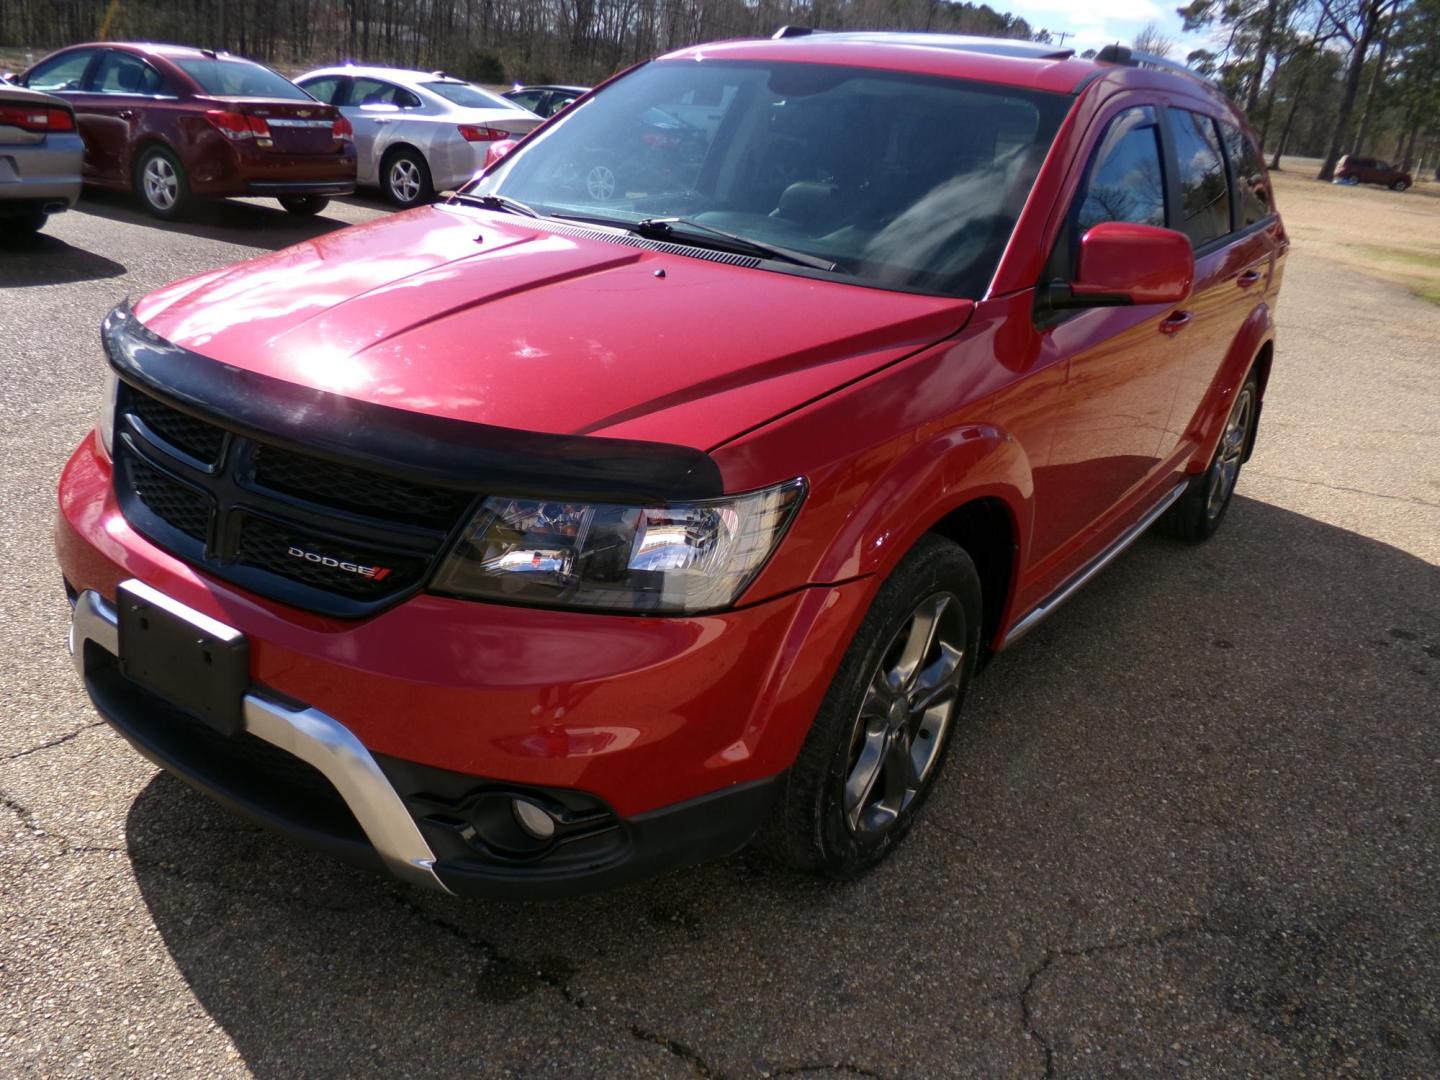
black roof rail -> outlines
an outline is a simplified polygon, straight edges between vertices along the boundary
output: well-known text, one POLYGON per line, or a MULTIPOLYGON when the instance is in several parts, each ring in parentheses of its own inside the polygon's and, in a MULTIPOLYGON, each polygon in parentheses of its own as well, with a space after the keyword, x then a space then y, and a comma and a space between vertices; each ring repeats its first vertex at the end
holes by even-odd
POLYGON ((1100 49, 1094 58, 1096 62, 1135 67, 1145 67, 1176 72, 1187 75, 1199 81, 1214 85, 1212 81, 1185 65, 1154 54, 1135 50, 1118 43, 1113 43, 1100 49))
POLYGON ((812 27, 786 24, 780 27, 771 36, 772 40, 779 40, 807 36, 817 33, 824 33, 825 31, 812 27))

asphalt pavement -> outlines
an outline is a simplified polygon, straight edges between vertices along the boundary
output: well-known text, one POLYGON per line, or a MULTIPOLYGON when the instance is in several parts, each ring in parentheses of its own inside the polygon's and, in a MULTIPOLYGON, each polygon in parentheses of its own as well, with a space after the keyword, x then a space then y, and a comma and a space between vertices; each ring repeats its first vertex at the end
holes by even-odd
POLYGON ((67 608, 50 543, 56 476, 96 412, 102 367, 96 328, 110 306, 173 280, 386 212, 379 203, 348 199, 308 222, 255 203, 210 208, 185 225, 154 224, 117 196, 96 196, 55 220, 35 244, 0 246, 0 980, 0 1075, 7 1077, 812 1077, 1437 1076, 1440 1059, 1440 309, 1295 250, 1281 307, 1279 347, 1256 452, 1220 536, 1196 548, 1148 536, 979 679, 937 795, 896 858, 860 882, 841 887, 791 875, 751 853, 611 894, 549 905, 466 902, 433 896, 324 860, 231 816, 146 763, 93 715, 64 653, 67 608))

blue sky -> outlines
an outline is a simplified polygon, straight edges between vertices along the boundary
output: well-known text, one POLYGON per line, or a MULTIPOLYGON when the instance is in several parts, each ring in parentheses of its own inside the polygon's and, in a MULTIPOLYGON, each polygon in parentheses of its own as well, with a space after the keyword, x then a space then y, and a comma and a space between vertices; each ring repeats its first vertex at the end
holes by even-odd
POLYGON ((1026 19, 1032 27, 1074 33, 1064 42, 1078 51, 1118 41, 1127 45, 1145 24, 1154 20, 1166 36, 1178 42, 1171 58, 1182 62, 1188 53, 1204 44, 1204 34, 1182 35, 1182 21, 1175 11, 1178 0, 1084 0, 1074 3, 1063 0, 989 0, 997 10, 1008 10, 1026 19))

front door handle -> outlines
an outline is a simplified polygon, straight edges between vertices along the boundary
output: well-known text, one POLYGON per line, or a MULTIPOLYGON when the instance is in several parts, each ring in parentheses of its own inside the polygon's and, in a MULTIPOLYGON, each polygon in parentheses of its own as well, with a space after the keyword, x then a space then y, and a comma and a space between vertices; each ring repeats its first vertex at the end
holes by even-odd
POLYGON ((1239 275, 1237 279, 1237 285, 1241 288, 1248 288, 1260 281, 1262 275, 1260 271, 1256 270, 1247 270, 1239 275))
POLYGON ((1193 313, 1186 311, 1176 311, 1161 322, 1158 327, 1163 334, 1175 334, 1189 325, 1193 318, 1193 313))
POLYGON ((119 111, 118 115, 121 119, 130 120, 136 119, 139 115, 139 111, 134 109, 123 109, 119 111))

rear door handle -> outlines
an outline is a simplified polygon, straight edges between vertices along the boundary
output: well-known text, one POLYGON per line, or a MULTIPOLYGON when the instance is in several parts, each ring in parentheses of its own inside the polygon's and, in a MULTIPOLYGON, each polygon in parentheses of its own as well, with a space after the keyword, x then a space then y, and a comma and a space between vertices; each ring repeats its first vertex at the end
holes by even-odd
POLYGON ((1175 334, 1189 325, 1193 318, 1193 313, 1186 311, 1176 311, 1161 322, 1158 327, 1162 333, 1175 334))
POLYGON ((1248 288, 1261 280, 1262 276, 1261 272, 1257 270, 1247 270, 1239 275, 1236 282, 1240 288, 1248 288))

